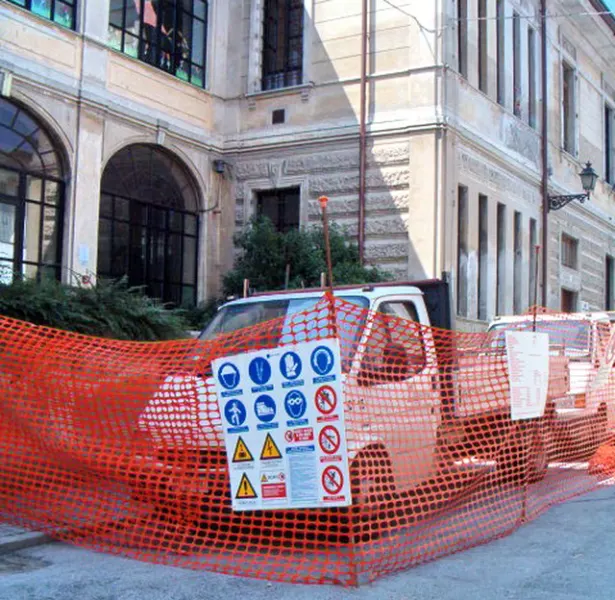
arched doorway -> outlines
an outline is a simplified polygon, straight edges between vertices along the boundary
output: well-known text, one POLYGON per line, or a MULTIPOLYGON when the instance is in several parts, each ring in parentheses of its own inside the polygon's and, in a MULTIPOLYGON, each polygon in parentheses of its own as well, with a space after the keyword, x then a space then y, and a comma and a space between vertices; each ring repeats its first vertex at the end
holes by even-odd
POLYGON ((126 275, 131 286, 144 286, 148 295, 176 305, 195 305, 197 292, 198 212, 198 197, 192 179, 184 166, 168 152, 156 146, 136 143, 123 149, 110 158, 102 176, 98 246, 98 276, 116 279, 126 275))
POLYGON ((5 99, 0 99, 0 283, 10 284, 16 276, 61 278, 61 252, 64 194, 63 172, 59 153, 49 134, 39 122, 23 108, 5 99))

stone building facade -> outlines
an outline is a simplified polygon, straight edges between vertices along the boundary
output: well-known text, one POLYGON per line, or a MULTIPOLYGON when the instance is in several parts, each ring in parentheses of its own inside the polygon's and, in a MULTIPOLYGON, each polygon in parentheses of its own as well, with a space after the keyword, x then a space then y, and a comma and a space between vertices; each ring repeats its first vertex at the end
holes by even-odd
MULTIPOLYGON (((258 212, 270 215, 281 228, 308 225, 319 220, 318 196, 330 196, 330 215, 363 242, 365 261, 381 265, 402 280, 450 275, 461 327, 480 327, 495 314, 524 311, 533 302, 535 249, 541 238, 540 147, 541 106, 539 0, 368 0, 365 21, 362 0, 174 0, 163 5, 155 0, 0 0, 0 73, 4 114, 19 109, 46 133, 58 155, 62 216, 55 223, 61 277, 128 274, 134 283, 146 282, 152 294, 174 302, 195 302, 215 294, 233 258, 232 235, 258 212)), ((599 0, 551 0, 548 4, 548 57, 550 189, 552 193, 578 192, 581 161, 591 160, 601 177, 589 204, 575 203, 549 215, 548 301, 552 308, 605 308, 612 300, 613 212, 610 107, 614 101, 613 22, 599 0)), ((46 173, 19 157, 13 144, 11 157, 0 163, 0 199, 18 208, 4 219, 14 234, 0 250, 0 262, 18 270, 47 268, 45 254, 27 255, 35 231, 51 227, 34 210, 26 188, 32 178, 45 182, 46 173), (21 183, 9 191, 15 172, 21 183)), ((17 136, 13 112, 0 123, 17 136)), ((45 198, 36 205, 47 215, 45 198)))

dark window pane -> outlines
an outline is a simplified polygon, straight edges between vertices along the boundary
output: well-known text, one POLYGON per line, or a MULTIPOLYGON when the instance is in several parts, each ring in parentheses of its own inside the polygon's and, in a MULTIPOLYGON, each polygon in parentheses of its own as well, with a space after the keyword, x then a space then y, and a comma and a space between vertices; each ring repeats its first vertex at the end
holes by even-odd
POLYGON ((182 273, 182 239, 180 235, 170 234, 168 240, 167 252, 168 260, 169 277, 172 282, 177 282, 181 281, 182 273))
POLYGON ((59 24, 65 27, 70 28, 74 27, 73 18, 73 8, 69 5, 59 0, 55 0, 55 8, 54 21, 59 24))
POLYGON ((126 3, 132 3, 131 0, 110 0, 109 19, 109 23, 121 29, 124 25, 123 18, 124 11, 124 7, 126 3))
POLYGON ((161 299, 163 296, 163 286, 161 282, 151 281, 148 286, 149 295, 154 298, 161 299))
POLYGON ((183 274, 182 281, 185 283, 194 284, 196 275, 195 271, 197 254, 196 250, 197 246, 196 239, 186 237, 184 240, 183 274))
POLYGON ((111 272, 111 229, 111 221, 103 218, 99 220, 98 237, 98 257, 97 270, 100 274, 107 275, 111 272))
POLYGON ((181 233, 182 229, 182 214, 175 212, 169 212, 169 227, 172 231, 181 233))
POLYGON ((187 234, 196 236, 197 232, 197 217, 190 215, 184 215, 184 221, 185 233, 187 234))
POLYGON ((195 287, 183 285, 182 290, 182 297, 181 304, 185 306, 190 306, 195 304, 195 287))
POLYGON ((106 194, 102 194, 100 202, 100 217, 112 217, 113 213, 113 197, 106 194))
POLYGON ((162 231, 152 230, 150 237, 150 271, 151 277, 161 279, 165 276, 165 271, 164 267, 165 263, 165 233, 162 231))
POLYGON ((130 205, 129 200, 119 197, 115 197, 115 213, 114 218, 121 220, 129 220, 130 216, 130 205))
POLYGON ((137 285, 141 285, 145 283, 147 279, 147 229, 139 225, 131 225, 131 232, 130 268, 130 278, 133 284, 137 285))
POLYGON ((129 234, 129 224, 115 221, 114 226, 114 234, 111 261, 111 274, 114 276, 122 276, 128 274, 129 234))
POLYGON ((164 228, 166 224, 166 212, 163 210, 151 207, 150 212, 150 224, 155 227, 164 228))
POLYGON ((264 191, 258 194, 257 205, 257 214, 270 219, 275 227, 278 231, 285 232, 299 227, 300 195, 298 187, 289 189, 275 190, 264 191))

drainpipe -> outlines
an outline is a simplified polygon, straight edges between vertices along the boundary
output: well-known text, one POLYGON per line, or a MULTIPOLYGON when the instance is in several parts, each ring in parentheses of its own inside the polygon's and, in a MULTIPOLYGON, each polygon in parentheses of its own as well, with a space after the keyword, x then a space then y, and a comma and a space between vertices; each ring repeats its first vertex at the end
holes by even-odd
POLYGON ((366 107, 367 85, 367 76, 368 6, 368 0, 363 0, 362 17, 361 58, 360 101, 360 130, 359 183, 359 191, 358 244, 360 265, 364 265, 365 227, 365 201, 366 179, 366 107))
POLYGON ((548 189, 548 103, 547 70, 547 34, 546 11, 546 0, 541 0, 541 66, 542 88, 542 116, 541 139, 542 169, 541 191, 542 201, 542 301, 542 307, 547 307, 548 295, 548 218, 549 212, 548 189))

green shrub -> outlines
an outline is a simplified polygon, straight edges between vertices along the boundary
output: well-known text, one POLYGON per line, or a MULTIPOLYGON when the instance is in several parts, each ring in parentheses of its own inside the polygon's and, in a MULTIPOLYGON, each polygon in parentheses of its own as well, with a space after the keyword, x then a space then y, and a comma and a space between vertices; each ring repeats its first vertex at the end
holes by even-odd
POLYGON ((51 280, 18 279, 9 285, 0 284, 0 314, 32 323, 94 336, 124 340, 152 341, 185 338, 188 326, 180 311, 167 309, 161 304, 145 296, 140 288, 129 288, 124 279, 113 282, 101 280, 94 286, 70 286, 51 280))
MULTIPOLYGON (((290 270, 288 285, 289 289, 319 287, 321 273, 327 271, 323 231, 320 227, 290 231, 284 234, 277 231, 269 219, 261 218, 253 219, 247 229, 236 236, 235 243, 240 251, 233 268, 223 279, 223 288, 226 295, 242 293, 244 278, 249 280, 251 289, 258 291, 279 290, 285 287, 287 264, 290 270)), ((330 225, 330 242, 334 285, 369 283, 390 280, 391 275, 375 267, 367 267, 360 265, 358 248, 355 244, 349 243, 341 229, 335 224, 330 225)))

